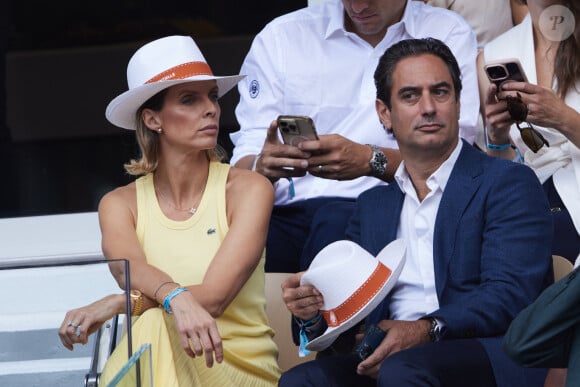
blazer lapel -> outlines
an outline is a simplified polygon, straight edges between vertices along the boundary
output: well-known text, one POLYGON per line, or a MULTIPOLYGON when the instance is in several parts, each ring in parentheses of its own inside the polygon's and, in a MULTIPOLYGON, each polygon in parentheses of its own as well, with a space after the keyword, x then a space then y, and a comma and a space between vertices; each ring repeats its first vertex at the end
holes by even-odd
POLYGON ((482 172, 482 162, 485 157, 464 140, 460 155, 452 171, 441 200, 437 215, 435 224, 433 245, 435 280, 437 294, 440 299, 447 280, 448 266, 455 250, 455 245, 459 221, 480 185, 480 179, 482 172))

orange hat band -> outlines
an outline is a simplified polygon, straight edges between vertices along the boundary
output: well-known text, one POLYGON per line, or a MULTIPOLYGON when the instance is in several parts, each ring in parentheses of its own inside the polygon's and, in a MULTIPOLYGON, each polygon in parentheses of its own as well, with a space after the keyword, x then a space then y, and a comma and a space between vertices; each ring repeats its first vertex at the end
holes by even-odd
POLYGON ((188 62, 174 67, 167 70, 155 76, 146 82, 144 83, 146 84, 169 80, 184 79, 193 76, 197 75, 201 75, 214 76, 208 64, 204 62, 188 62))
POLYGON ((333 309, 329 310, 321 310, 321 314, 325 319, 329 327, 335 327, 340 325, 349 319, 367 304, 378 292, 391 275, 391 270, 386 266, 380 262, 377 267, 365 282, 347 299, 340 305, 333 309))

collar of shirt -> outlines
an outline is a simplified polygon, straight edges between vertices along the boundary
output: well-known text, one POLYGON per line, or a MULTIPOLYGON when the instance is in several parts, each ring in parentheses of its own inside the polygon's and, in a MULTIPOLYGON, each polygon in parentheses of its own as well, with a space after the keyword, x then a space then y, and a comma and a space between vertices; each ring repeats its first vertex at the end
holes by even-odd
MULTIPOLYGON (((432 192, 439 187, 443 192, 445 188, 453 168, 458 158, 464 142, 460 140, 450 156, 442 164, 427 180, 427 184, 432 192)), ((401 190, 404 194, 411 193, 416 196, 416 192, 409 176, 406 170, 404 160, 403 160, 395 173, 395 180, 401 190)))
MULTIPOLYGON (((345 28, 345 14, 344 7, 341 0, 336 0, 335 5, 329 13, 330 18, 324 39, 329 39, 337 34, 346 35, 350 33, 345 28)), ((388 28, 389 31, 414 31, 414 25, 413 21, 412 8, 409 4, 412 0, 407 0, 407 4, 401 20, 388 28)), ((385 39, 389 33, 385 34, 385 39)), ((414 36, 412 33, 408 35, 414 36)))

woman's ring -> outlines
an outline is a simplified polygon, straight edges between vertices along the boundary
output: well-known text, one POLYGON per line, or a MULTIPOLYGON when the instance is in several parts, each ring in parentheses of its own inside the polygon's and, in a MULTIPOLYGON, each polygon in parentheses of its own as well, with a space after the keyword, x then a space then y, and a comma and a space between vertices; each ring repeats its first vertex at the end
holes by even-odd
POLYGON ((76 329, 80 326, 75 324, 74 325, 73 321, 69 321, 67 325, 69 326, 67 327, 72 327, 76 329))
POLYGON ((530 104, 526 104, 527 114, 528 117, 531 113, 530 104))
POLYGON ((322 172, 323 168, 323 166, 322 165, 318 165, 318 172, 322 172))

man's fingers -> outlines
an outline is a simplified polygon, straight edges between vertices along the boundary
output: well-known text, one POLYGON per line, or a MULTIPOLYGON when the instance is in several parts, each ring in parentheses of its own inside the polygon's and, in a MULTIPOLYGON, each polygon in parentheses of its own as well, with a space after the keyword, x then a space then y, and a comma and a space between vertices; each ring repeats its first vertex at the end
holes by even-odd
POLYGON ((267 131, 266 142, 273 144, 279 144, 280 142, 278 136, 278 128, 277 121, 275 120, 273 121, 272 121, 267 131))

